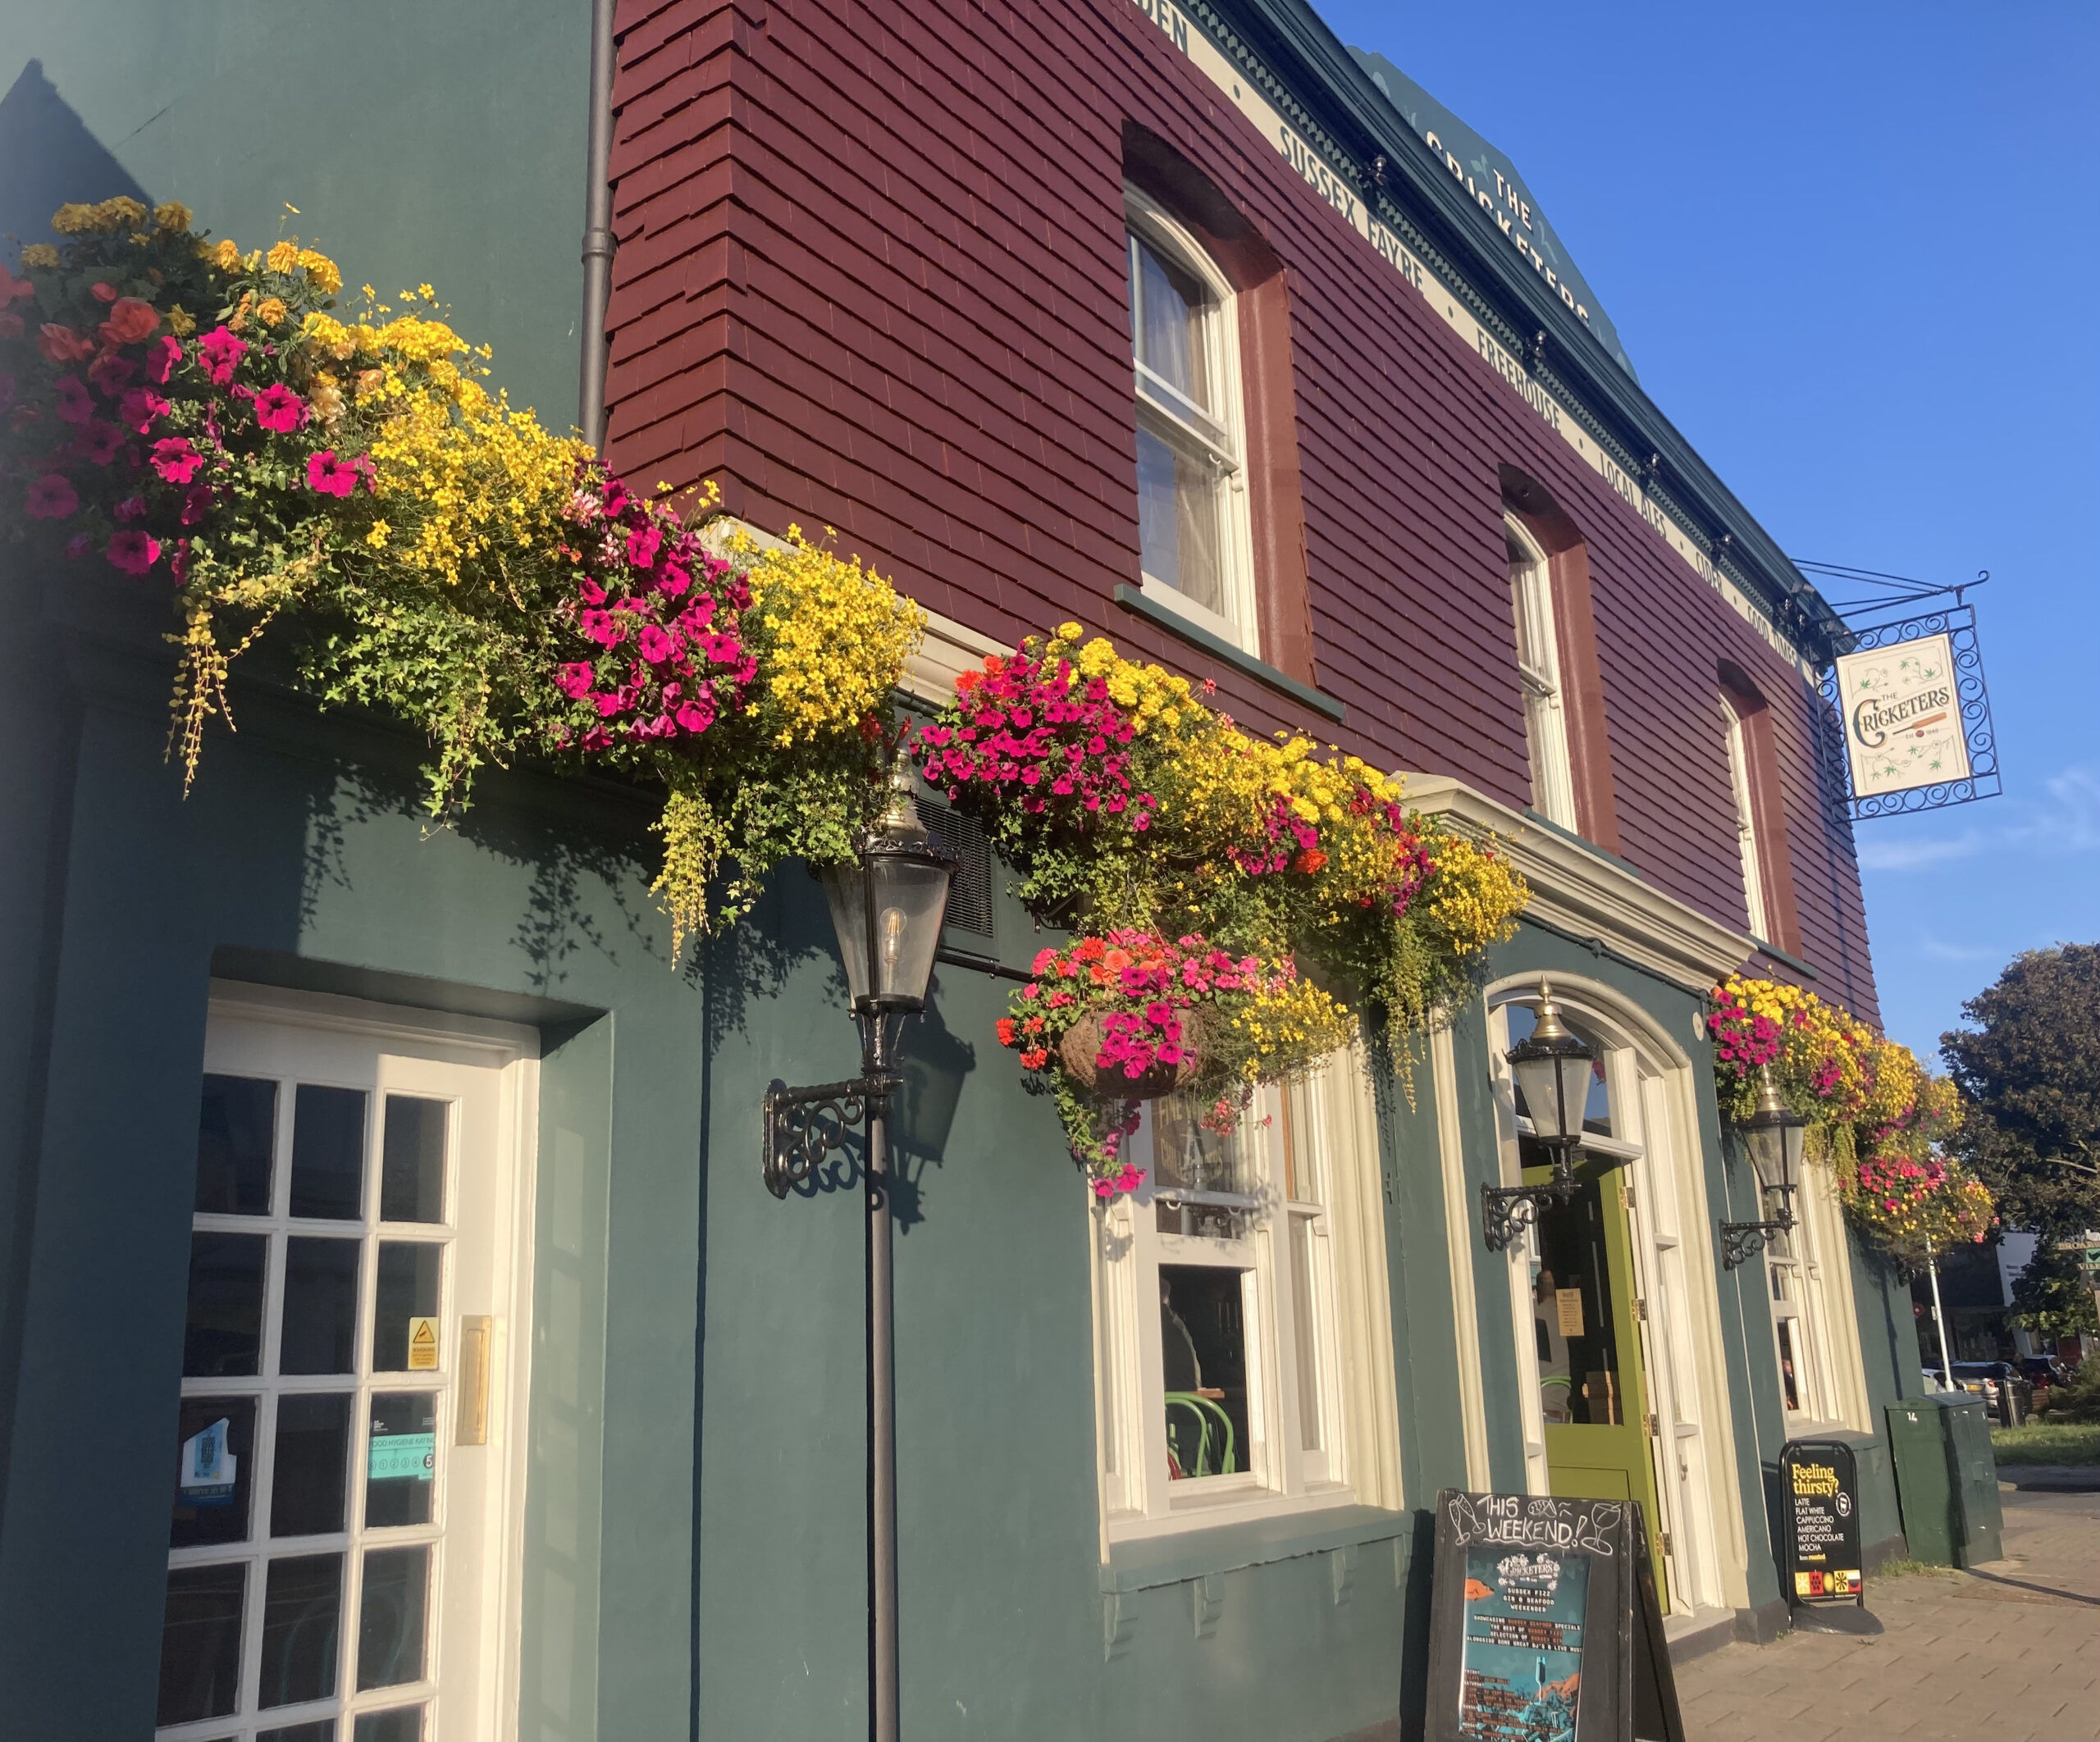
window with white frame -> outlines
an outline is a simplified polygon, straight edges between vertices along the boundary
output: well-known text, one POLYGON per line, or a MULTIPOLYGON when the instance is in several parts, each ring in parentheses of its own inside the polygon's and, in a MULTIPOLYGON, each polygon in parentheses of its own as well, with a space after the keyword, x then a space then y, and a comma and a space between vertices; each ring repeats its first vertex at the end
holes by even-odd
POLYGON ((1390 1407, 1366 1395, 1391 1372, 1372 1117, 1361 1060, 1336 1054, 1307 1083, 1262 1092, 1238 1131, 1224 1137, 1204 1126, 1201 1109, 1178 1099, 1149 1104, 1130 1153, 1148 1174, 1139 1191, 1098 1208, 1094 1220, 1100 1457, 1107 1531, 1112 1540, 1240 1516, 1344 1503, 1399 1503, 1390 1407))
POLYGON ((1569 741, 1562 683, 1550 567, 1545 552, 1515 516, 1505 516, 1505 538, 1515 621, 1518 669, 1525 700, 1527 742, 1532 779, 1533 808, 1551 822, 1573 831, 1577 826, 1569 741))
POLYGON ((1126 189, 1126 260, 1134 368, 1141 577, 1145 595, 1250 653, 1258 650, 1245 472, 1244 426, 1234 294, 1230 284, 1186 230, 1139 192, 1126 189))
POLYGON ((1844 1238, 1833 1193, 1825 1170, 1812 1163, 1805 1167, 1795 1194, 1795 1228, 1768 1235, 1764 1256, 1782 1399, 1790 1432, 1807 1423, 1843 1423, 1856 1412, 1845 1381, 1845 1354, 1831 1312, 1830 1297, 1841 1266, 1830 1260, 1844 1238))
POLYGON ((527 1033, 429 1035, 344 1015, 349 1000, 214 1002, 202 1088, 183 1374, 171 1471, 169 1553, 156 1733, 161 1742, 419 1742, 500 1730, 513 1591, 503 1547, 518 1481, 516 1385, 504 1380, 522 1270, 519 1150, 529 1105, 532 1040, 527 1033))
POLYGON ((1750 933, 1760 941, 1771 938, 1764 892, 1763 864, 1753 803, 1749 743, 1744 718, 1732 700, 1724 693, 1719 700, 1723 717, 1737 820, 1738 842, 1750 933))

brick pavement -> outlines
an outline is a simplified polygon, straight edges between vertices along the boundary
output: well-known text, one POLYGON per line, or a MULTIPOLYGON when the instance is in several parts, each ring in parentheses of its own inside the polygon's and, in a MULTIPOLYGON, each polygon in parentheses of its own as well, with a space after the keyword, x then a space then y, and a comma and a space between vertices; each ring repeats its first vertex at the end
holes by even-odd
POLYGON ((1866 1603, 1887 1628, 1879 1638, 1793 1632, 1766 1647, 1732 1645, 1681 1667, 1677 1678, 1690 1742, 2100 1742, 2100 1493, 2020 1493, 2003 1485, 2006 1559, 1961 1572, 1869 1580, 1866 1603))

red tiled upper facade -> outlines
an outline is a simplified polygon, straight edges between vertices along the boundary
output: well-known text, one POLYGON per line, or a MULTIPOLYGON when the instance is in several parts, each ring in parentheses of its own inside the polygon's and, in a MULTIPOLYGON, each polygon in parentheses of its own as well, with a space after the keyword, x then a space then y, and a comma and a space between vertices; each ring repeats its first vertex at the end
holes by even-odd
POLYGON ((929 609, 1007 641, 1071 618, 1219 688, 1248 725, 1311 730, 1386 766, 1453 776, 1518 810, 1532 799, 1503 516, 1513 500, 1577 543, 1581 572, 1554 568, 1561 597, 1585 593, 1581 645, 1563 647, 1582 829, 1659 890, 1734 928, 1748 923, 1721 695, 1725 682, 1764 699, 1761 829, 1774 867, 1766 931, 1819 972, 1819 988, 1873 1020, 1876 1011, 1853 842, 1818 773, 1814 687, 1316 189, 1134 0, 630 0, 620 8, 609 451, 617 469, 651 482, 719 481, 728 510, 767 529, 825 526, 929 609), (1140 576, 1125 185, 1134 179, 1189 221, 1238 282, 1262 659, 1346 705, 1342 727, 1116 603, 1140 576))

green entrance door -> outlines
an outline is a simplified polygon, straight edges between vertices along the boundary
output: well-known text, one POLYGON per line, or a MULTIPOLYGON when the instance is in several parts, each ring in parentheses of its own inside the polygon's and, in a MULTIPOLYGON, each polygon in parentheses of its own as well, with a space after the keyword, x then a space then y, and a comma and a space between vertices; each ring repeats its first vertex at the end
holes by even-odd
MULTIPOLYGON (((1538 1265, 1533 1283, 1534 1328, 1550 1490, 1557 1497, 1637 1501, 1646 1521, 1654 1564, 1662 1566, 1653 1468, 1646 1425, 1648 1411, 1622 1168, 1578 1167, 1579 1190, 1566 1204, 1546 1201, 1539 1211, 1536 1231, 1538 1265)), ((1549 1175, 1545 1168, 1526 1168, 1526 1183, 1542 1183, 1549 1175)), ((1667 1607, 1666 1581, 1658 1576, 1657 1589, 1667 1607)))

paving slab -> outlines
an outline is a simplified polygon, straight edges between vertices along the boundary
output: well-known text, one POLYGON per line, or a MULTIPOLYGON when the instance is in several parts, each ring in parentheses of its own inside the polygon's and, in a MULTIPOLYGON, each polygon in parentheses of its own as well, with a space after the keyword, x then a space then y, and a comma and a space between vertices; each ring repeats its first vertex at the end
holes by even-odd
POLYGON ((1689 1742, 1741 1742, 1768 1738, 1814 1742, 2100 1742, 2100 1493, 2015 1487, 2002 1481, 2005 1558, 1973 1567, 1869 1580, 1866 1604, 1886 1627, 1877 1637, 1791 1631, 1765 1647, 1732 1644, 1685 1664, 1676 1674, 1689 1742))

